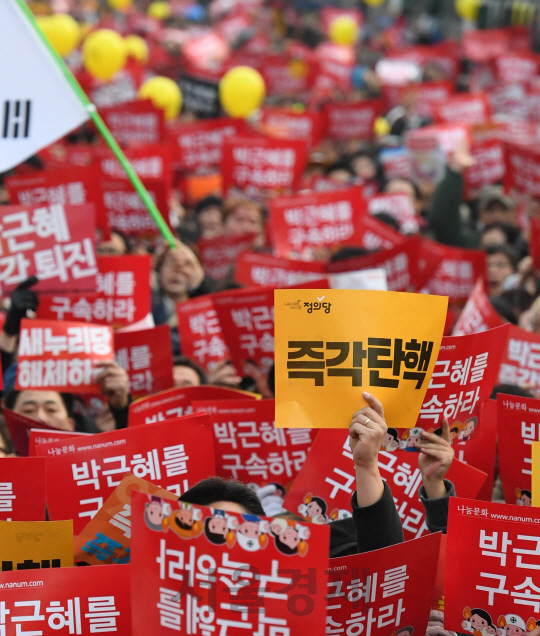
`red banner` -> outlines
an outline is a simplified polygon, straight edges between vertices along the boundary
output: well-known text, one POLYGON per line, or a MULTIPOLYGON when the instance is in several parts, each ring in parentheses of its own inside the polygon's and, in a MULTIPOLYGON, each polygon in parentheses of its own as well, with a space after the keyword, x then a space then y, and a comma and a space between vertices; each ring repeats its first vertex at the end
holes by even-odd
POLYGON ((251 400, 197 401, 192 404, 195 412, 204 411, 209 415, 213 428, 217 475, 227 479, 236 479, 248 484, 254 484, 259 487, 272 483, 281 486, 278 495, 284 494, 290 486, 304 462, 317 431, 309 429, 276 429, 274 424, 275 412, 275 405, 273 400, 251 400))
POLYGON ((247 630, 254 634, 295 634, 308 633, 312 636, 323 636, 325 632, 329 529, 312 527, 289 520, 260 518, 255 515, 239 515, 178 502, 168 502, 134 492, 132 499, 132 636, 165 635, 174 630, 184 633, 213 633, 217 626, 221 634, 232 633, 231 628, 247 630), (310 595, 301 592, 307 588, 310 595))
MULTIPOLYGON (((172 147, 167 144, 143 144, 125 149, 125 154, 142 181, 146 184, 146 180, 163 180, 168 190, 172 182, 172 147)), ((114 155, 108 147, 96 147, 94 151, 97 164, 103 180, 121 180, 128 181, 127 175, 114 155)))
POLYGON ((36 570, 21 570, 1 573, 2 597, 2 625, 4 634, 39 634, 45 636, 56 636, 61 628, 66 633, 77 634, 89 634, 101 632, 113 632, 123 635, 131 634, 130 565, 118 565, 127 561, 125 553, 108 544, 98 548, 107 554, 109 566, 84 568, 77 567, 47 568, 36 570))
POLYGON ((455 92, 455 87, 451 80, 441 80, 425 82, 419 84, 415 83, 403 88, 399 91, 401 95, 400 102, 402 103, 406 100, 413 103, 414 112, 420 116, 432 119, 435 111, 439 105, 444 104, 455 92))
POLYGON ((327 119, 327 136, 334 140, 343 141, 348 141, 352 139, 371 139, 373 136, 373 130, 375 119, 384 113, 384 104, 382 100, 374 99, 351 104, 332 102, 325 106, 324 113, 327 119))
POLYGON ((151 272, 151 257, 147 255, 123 255, 119 256, 96 256, 98 271, 97 276, 96 293, 81 295, 70 294, 40 295, 40 303, 37 310, 37 318, 45 320, 77 320, 112 326, 116 328, 128 326, 143 320, 150 312, 151 304, 151 289, 149 284, 151 272))
POLYGON ((308 143, 309 147, 313 147, 317 145, 322 138, 325 131, 325 126, 326 122, 322 113, 309 111, 297 113, 290 109, 274 107, 265 107, 262 111, 262 123, 268 130, 278 136, 283 136, 289 138, 303 139, 308 143))
POLYGON ((0 463, 0 521, 45 521, 45 458, 27 457, 12 458, 8 457, 3 459, 0 463))
POLYGON ((498 371, 508 335, 509 324, 473 335, 443 337, 438 357, 416 425, 424 429, 440 427, 443 418, 447 418, 451 427, 456 423, 463 425, 459 432, 460 439, 467 441, 475 430, 479 413, 484 401, 488 399, 497 380, 498 371))
POLYGON ((478 333, 503 325, 505 322, 496 311, 491 304, 485 290, 484 281, 480 279, 475 286, 453 329, 452 335, 457 336, 478 333))
POLYGON ((276 288, 292 287, 302 283, 320 279, 324 277, 324 267, 322 263, 297 261, 286 258, 281 258, 266 254, 255 252, 244 252, 237 257, 234 277, 236 282, 248 286, 264 286, 276 288))
POLYGON ((400 232, 404 234, 412 234, 419 231, 419 225, 413 202, 410 196, 404 193, 390 193, 388 194, 378 194, 368 199, 368 211, 373 215, 380 213, 387 213, 394 217, 400 226, 400 232))
POLYGON ((540 522, 540 509, 528 508, 526 512, 520 507, 488 502, 475 502, 465 499, 451 498, 448 521, 444 629, 477 634, 500 633, 510 636, 521 636, 536 628, 536 620, 540 619, 540 598, 537 593, 539 584, 540 554, 537 526, 540 522))
MULTIPOLYGON (((37 457, 37 446, 56 441, 64 441, 74 436, 84 436, 91 435, 91 433, 68 431, 53 429, 48 430, 39 428, 31 428, 29 432, 28 451, 28 457, 37 457)), ((4 415, 6 414, 7 410, 3 408, 4 415)), ((39 426, 40 422, 33 422, 39 426)))
POLYGON ((485 186, 494 184, 503 181, 506 171, 505 155, 504 146, 500 140, 493 139, 473 143, 471 147, 471 154, 475 161, 474 165, 464 171, 465 187, 466 198, 470 199, 480 190, 485 186))
POLYGON ((221 168, 223 176, 223 189, 225 193, 229 193, 236 188, 247 195, 259 193, 261 191, 283 191, 284 189, 295 188, 298 184, 307 161, 307 143, 302 140, 286 140, 263 138, 239 137, 229 137, 224 140, 221 168))
MULTIPOLYGON (((508 192, 514 189, 521 193, 529 195, 536 198, 540 198, 540 153, 532 148, 527 148, 515 145, 507 144, 506 165, 507 168, 506 172, 505 187, 508 192)), ((537 140, 532 139, 533 143, 537 140)))
POLYGON ((196 400, 222 400, 255 399, 255 395, 238 390, 212 386, 192 386, 190 387, 176 388, 140 399, 131 404, 129 410, 129 426, 131 427, 154 423, 176 418, 192 413, 192 402, 196 400))
POLYGON ((540 441, 540 400, 518 397, 510 395, 498 394, 497 398, 498 444, 500 474, 506 503, 531 506, 531 500, 532 442, 540 441))
POLYGON ((345 629, 351 634, 370 634, 374 636, 387 636, 391 633, 400 635, 425 634, 428 623, 433 589, 435 585, 441 534, 416 539, 413 543, 403 543, 368 553, 331 559, 330 563, 327 602, 327 627, 332 630, 326 633, 345 633, 345 629))
POLYGON ((57 434, 59 439, 61 434, 65 432, 50 426, 40 421, 29 418, 23 415, 10 410, 6 408, 2 408, 3 413, 9 433, 17 454, 22 457, 27 457, 29 454, 29 436, 32 429, 37 429, 57 434))
POLYGON ((212 295, 214 305, 222 330, 222 334, 230 353, 232 362, 239 371, 243 370, 245 362, 252 362, 261 368, 266 373, 274 362, 274 290, 270 288, 261 288, 260 290, 242 289, 217 293, 212 295))
POLYGON ((131 428, 96 434, 91 437, 74 437, 68 442, 54 442, 37 446, 38 455, 47 458, 47 508, 51 520, 74 519, 74 533, 78 534, 86 524, 97 512, 125 475, 129 472, 179 495, 201 480, 215 474, 213 443, 207 414, 197 414, 171 422, 154 424, 147 428, 131 428))
POLYGON ((265 60, 261 67, 261 73, 265 81, 268 96, 287 96, 291 98, 304 94, 312 88, 318 69, 318 64, 312 60, 291 59, 284 56, 273 55, 271 56, 266 56, 265 60))
MULTIPOLYGON (((349 444, 349 437, 343 430, 321 429, 315 439, 305 462, 287 495, 283 505, 285 509, 298 514, 308 521, 315 524, 324 524, 351 516, 351 497, 356 488, 356 479, 353 459, 349 444)), ((424 508, 418 497, 418 491, 421 485, 421 474, 418 465, 419 453, 396 450, 389 452, 381 450, 378 463, 381 476, 387 483, 391 490, 403 525, 405 540, 417 538, 427 533, 424 508)), ((487 475, 469 465, 454 460, 448 473, 448 479, 454 483, 456 491, 475 498, 487 475)))
POLYGON ((478 125, 487 123, 491 116, 491 111, 488 99, 485 93, 459 93, 448 98, 445 103, 437 106, 434 110, 435 119, 442 123, 457 123, 471 125, 478 125))
POLYGON ((4 296, 29 277, 35 275, 40 279, 34 290, 42 292, 66 292, 91 291, 95 288, 97 270, 94 246, 95 227, 94 208, 89 204, 75 206, 58 204, 23 206, 1 206, 0 214, 0 293, 4 296))
POLYGON ((493 60, 498 81, 507 84, 524 84, 529 82, 531 78, 539 74, 540 68, 540 57, 532 52, 526 51, 510 51, 502 55, 498 56, 493 60))
POLYGON ((94 381, 95 375, 99 372, 94 363, 113 359, 112 331, 110 327, 73 322, 22 319, 18 352, 17 377, 15 386, 16 390, 33 389, 45 389, 55 391, 73 391, 79 393, 101 393, 101 386, 94 381))
POLYGON ((256 236, 252 234, 239 235, 241 236, 229 235, 219 236, 211 238, 202 238, 197 242, 197 246, 200 260, 206 274, 215 280, 222 280, 227 278, 232 272, 238 255, 244 251, 252 249, 256 236))
POLYGON ((220 322, 214 304, 212 296, 207 295, 197 298, 177 304, 176 308, 178 319, 178 329, 182 345, 183 354, 192 359, 204 369, 210 371, 219 363, 230 358, 229 350, 225 342, 220 322))
POLYGON ((526 331, 514 325, 510 325, 506 347, 501 362, 498 383, 503 384, 514 384, 530 390, 535 394, 540 394, 540 336, 534 333, 526 331))
POLYGON ((183 171, 194 171, 204 168, 220 166, 224 141, 227 137, 237 135, 241 132, 242 122, 226 118, 218 118, 178 124, 169 129, 169 134, 175 144, 175 151, 173 157, 174 164, 183 171))
POLYGON ((138 100, 100 109, 100 114, 111 132, 119 144, 125 145, 134 144, 157 144, 163 141, 165 136, 165 125, 163 111, 155 107, 150 99, 138 100))
POLYGON ((11 203, 27 206, 48 205, 56 204, 74 206, 85 204, 94 204, 96 227, 100 234, 95 240, 109 240, 110 232, 103 204, 99 174, 96 166, 73 166, 60 169, 35 172, 27 175, 9 177, 6 181, 11 203))
POLYGON ((115 359, 117 363, 125 369, 129 376, 132 397, 139 397, 174 387, 172 369, 173 363, 170 327, 166 324, 150 329, 116 333, 114 337, 115 359))

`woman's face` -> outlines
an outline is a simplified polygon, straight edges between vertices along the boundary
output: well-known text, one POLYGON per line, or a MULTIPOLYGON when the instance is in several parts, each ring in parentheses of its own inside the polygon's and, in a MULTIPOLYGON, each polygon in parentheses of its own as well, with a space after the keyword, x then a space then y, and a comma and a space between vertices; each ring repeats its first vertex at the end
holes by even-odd
POLYGON ((161 290, 167 295, 172 297, 181 296, 187 293, 187 281, 185 276, 182 272, 173 254, 170 251, 166 256, 160 271, 158 274, 158 280, 161 290))
POLYGON ((225 222, 225 233, 229 235, 233 235, 237 236, 245 234, 256 233, 261 233, 263 230, 263 222, 262 215, 258 208, 247 205, 240 205, 228 216, 225 222))
POLYGON ((490 294, 497 295, 501 294, 503 290, 502 287, 504 282, 507 277, 514 273, 514 270, 510 261, 505 255, 496 253, 497 254, 488 255, 487 262, 487 274, 490 290, 490 294))

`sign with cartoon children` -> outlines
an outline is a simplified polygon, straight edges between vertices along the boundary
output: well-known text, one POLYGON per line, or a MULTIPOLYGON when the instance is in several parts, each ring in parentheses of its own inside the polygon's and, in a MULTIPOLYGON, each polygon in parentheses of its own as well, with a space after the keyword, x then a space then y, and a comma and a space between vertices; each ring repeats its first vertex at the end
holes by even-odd
POLYGON ((316 636, 325 635, 329 528, 317 527, 278 517, 272 519, 250 514, 236 514, 180 502, 166 502, 155 496, 134 492, 132 500, 132 602, 133 636, 166 635, 172 630, 190 634, 230 633, 239 627, 254 634, 272 633, 293 634, 307 633, 316 636))
POLYGON ((540 522, 540 510, 510 505, 450 498, 448 525, 445 589, 445 629, 479 635, 523 636, 540 625, 540 575, 540 540, 537 529, 540 522))
POLYGON ((275 290, 276 427, 281 428, 348 428, 353 413, 364 405, 363 391, 373 392, 385 405, 386 422, 393 427, 412 428, 415 424, 438 356, 446 314, 447 298, 436 296, 380 291, 334 290, 275 290))

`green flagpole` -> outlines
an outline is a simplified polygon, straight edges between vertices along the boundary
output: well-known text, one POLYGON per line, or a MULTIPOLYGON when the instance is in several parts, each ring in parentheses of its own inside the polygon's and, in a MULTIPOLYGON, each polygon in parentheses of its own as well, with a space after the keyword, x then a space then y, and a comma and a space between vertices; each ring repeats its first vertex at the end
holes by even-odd
POLYGON ((25 15, 36 33, 46 47, 74 91, 88 112, 89 116, 121 165, 134 188, 139 195, 162 235, 170 247, 174 249, 176 245, 176 240, 169 227, 134 169, 97 111, 96 106, 92 104, 64 61, 52 46, 37 24, 31 11, 24 0, 14 0, 25 15))

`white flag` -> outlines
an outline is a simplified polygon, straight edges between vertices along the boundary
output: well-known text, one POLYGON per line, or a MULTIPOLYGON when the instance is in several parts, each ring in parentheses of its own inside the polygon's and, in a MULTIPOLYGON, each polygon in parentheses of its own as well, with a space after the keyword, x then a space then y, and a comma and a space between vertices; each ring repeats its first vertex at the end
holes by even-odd
POLYGON ((15 166, 85 122, 89 117, 88 111, 69 84, 53 57, 35 32, 34 28, 17 4, 15 0, 0 0, 0 95, 0 173, 15 166))

